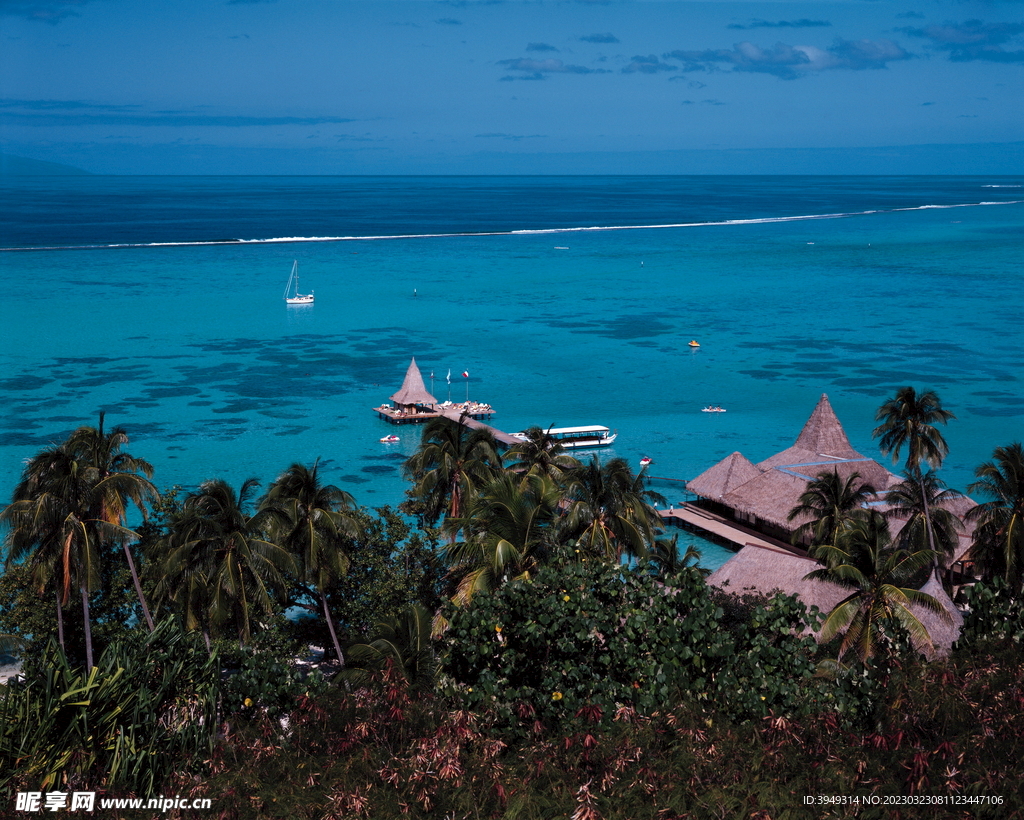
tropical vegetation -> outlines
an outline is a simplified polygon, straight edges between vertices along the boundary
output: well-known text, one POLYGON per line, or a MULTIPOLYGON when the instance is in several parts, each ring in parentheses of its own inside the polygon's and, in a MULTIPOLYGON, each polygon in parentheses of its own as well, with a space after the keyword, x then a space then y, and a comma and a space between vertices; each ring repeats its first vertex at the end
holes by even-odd
POLYGON ((0 582, 0 632, 5 650, 23 654, 23 678, 0 688, 0 782, 8 792, 90 790, 116 795, 210 797, 217 818, 541 818, 870 817, 911 816, 875 801, 891 795, 943 797, 928 808, 933 817, 1024 817, 1016 784, 1024 773, 1023 590, 1024 455, 1020 443, 998 448, 968 490, 982 501, 962 521, 951 511, 964 507, 936 474, 948 449, 936 426, 953 418, 932 392, 904 388, 878 411, 880 448, 895 458, 908 452, 903 481, 875 489, 855 474, 827 470, 809 482, 790 514, 796 539, 820 565, 809 576, 838 586, 844 597, 827 613, 787 595, 719 591, 707 584, 696 552, 665 531, 655 505, 664 502, 622 458, 572 458, 539 427, 503 454, 488 433, 441 420, 425 425, 420 446, 404 467, 410 490, 401 510, 365 508, 329 481, 321 462, 291 464, 266 486, 215 478, 157 494, 149 464, 128 454, 125 430, 84 427, 32 457, 1 516, 5 566, 0 582), (973 563, 981 580, 963 588, 965 617, 959 640, 946 654, 934 653, 928 624, 948 618, 945 596, 933 578, 956 557, 973 563), (805 795, 846 795, 849 801, 807 806, 805 795), (975 538, 967 557, 955 555, 963 531, 975 538))

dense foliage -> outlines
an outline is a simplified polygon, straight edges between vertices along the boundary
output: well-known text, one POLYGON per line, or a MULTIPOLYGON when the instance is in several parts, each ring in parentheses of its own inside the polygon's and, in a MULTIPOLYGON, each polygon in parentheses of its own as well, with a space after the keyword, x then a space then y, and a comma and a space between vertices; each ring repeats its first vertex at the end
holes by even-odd
POLYGON ((684 702, 726 713, 739 720, 762 717, 772 710, 787 712, 796 705, 796 695, 814 671, 815 643, 804 631, 809 624, 803 604, 784 596, 760 604, 734 633, 719 627, 723 612, 713 601, 701 573, 692 567, 662 579, 614 564, 589 560, 548 567, 530 579, 508 584, 489 596, 478 596, 465 609, 450 608, 450 624, 442 650, 443 667, 457 685, 455 695, 470 711, 492 710, 501 724, 529 732, 540 726, 556 726, 580 712, 605 725, 624 707, 649 716, 666 704, 684 702))
POLYGON ((125 431, 83 428, 29 462, 24 479, 4 510, 6 563, 0 582, 0 638, 25 652, 24 679, 0 689, 0 783, 9 790, 93 790, 116 795, 210 797, 213 811, 164 815, 233 818, 653 818, 918 817, 922 806, 885 798, 931 797, 929 817, 1024 818, 1024 802, 1016 786, 1024 772, 1024 625, 1018 521, 1024 506, 1020 445, 996 449, 993 462, 979 467, 976 560, 984 579, 967 590, 967 619, 951 656, 927 661, 916 651, 928 643, 905 604, 934 605, 918 588, 948 554, 958 526, 938 505, 951 496, 922 464, 939 465, 947 447, 934 425, 952 418, 934 395, 907 388, 880 409, 878 435, 886 453, 908 452, 906 481, 892 488, 891 506, 913 526, 891 538, 886 519, 863 508, 870 487, 834 472, 809 483, 795 510, 822 577, 847 587, 850 595, 830 613, 810 612, 793 596, 718 592, 663 533, 644 478, 621 459, 578 461, 540 429, 502 456, 487 435, 440 421, 425 428, 421 449, 405 466, 412 485, 402 511, 360 509, 348 494, 322 482, 316 465, 290 465, 260 496, 255 479, 236 488, 220 480, 155 496, 147 463, 124 453, 125 431), (124 512, 141 505, 144 520, 133 533, 124 512))

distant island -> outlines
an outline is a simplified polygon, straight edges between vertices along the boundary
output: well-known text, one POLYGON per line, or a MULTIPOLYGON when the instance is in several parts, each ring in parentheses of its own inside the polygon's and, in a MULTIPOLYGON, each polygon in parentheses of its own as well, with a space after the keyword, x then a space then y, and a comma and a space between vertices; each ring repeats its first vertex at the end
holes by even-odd
POLYGON ((0 154, 0 176, 43 176, 92 175, 88 171, 72 166, 59 163, 38 160, 6 154, 0 154))

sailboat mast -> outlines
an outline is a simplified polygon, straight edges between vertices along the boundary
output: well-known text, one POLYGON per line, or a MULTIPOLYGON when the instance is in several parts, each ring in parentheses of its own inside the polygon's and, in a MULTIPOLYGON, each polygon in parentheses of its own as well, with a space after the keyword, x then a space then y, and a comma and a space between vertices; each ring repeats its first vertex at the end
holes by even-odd
POLYGON ((297 260, 295 260, 285 289, 284 298, 288 299, 292 288, 293 280, 295 283, 295 291, 297 294, 297 260))

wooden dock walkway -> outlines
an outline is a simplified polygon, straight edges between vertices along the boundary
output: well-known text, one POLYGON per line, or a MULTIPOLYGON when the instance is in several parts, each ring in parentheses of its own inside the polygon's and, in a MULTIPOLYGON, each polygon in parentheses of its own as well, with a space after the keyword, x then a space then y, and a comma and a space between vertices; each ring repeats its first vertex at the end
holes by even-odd
POLYGON ((724 540, 740 548, 751 545, 787 554, 805 556, 805 552, 782 541, 755 532, 691 504, 686 504, 681 507, 658 511, 664 521, 679 526, 705 532, 724 540))
POLYGON ((440 414, 457 423, 461 423, 469 429, 485 429, 490 431, 498 443, 504 446, 511 446, 522 441, 490 425, 484 423, 475 418, 467 416, 463 416, 463 411, 453 408, 448 408, 440 414))

